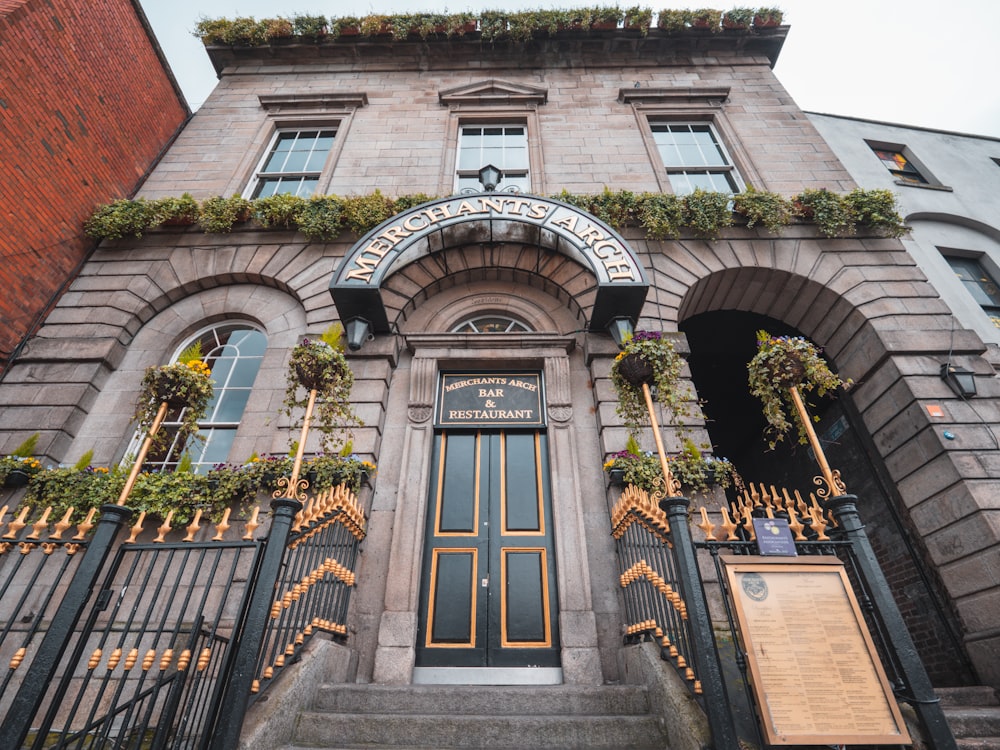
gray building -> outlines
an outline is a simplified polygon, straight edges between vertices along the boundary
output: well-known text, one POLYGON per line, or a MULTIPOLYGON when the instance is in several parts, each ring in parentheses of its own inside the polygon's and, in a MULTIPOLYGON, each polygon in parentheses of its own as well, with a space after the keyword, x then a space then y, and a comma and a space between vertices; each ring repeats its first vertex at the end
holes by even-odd
MULTIPOLYGON (((655 29, 541 33, 527 41, 485 41, 479 35, 395 40, 367 35, 249 46, 209 44, 220 83, 142 186, 144 198, 300 193, 427 197, 364 235, 349 230, 330 240, 240 222, 227 234, 194 227, 148 230, 142 237, 103 241, 0 386, 0 446, 7 452, 26 431, 41 431, 40 451, 49 462, 72 461, 94 450, 94 463, 115 464, 127 453, 133 431, 128 414, 145 367, 168 362, 193 339, 229 346, 242 378, 228 382, 239 408, 203 427, 208 437, 195 465, 245 461, 253 452, 285 454, 293 437, 279 413, 289 349, 338 321, 352 331, 353 403, 365 425, 354 432, 353 450, 378 465, 378 477, 362 494, 371 517, 351 610, 347 682, 401 684, 453 681, 603 684, 639 679, 629 668, 610 514, 621 490, 607 484, 602 464, 627 438, 609 373, 618 349, 607 329, 616 319, 673 336, 710 421, 689 425, 696 440, 733 459, 749 483, 798 487, 808 494, 816 469, 809 452, 794 445, 768 452, 758 407, 746 392, 746 367, 758 329, 807 335, 854 385, 836 401, 816 404, 832 463, 859 497, 885 569, 937 685, 1000 684, 1000 531, 995 500, 1000 453, 989 425, 997 419, 997 383, 987 348, 998 335, 973 302, 950 303, 963 290, 937 249, 997 258, 996 207, 959 191, 958 156, 936 157, 907 131, 830 131, 830 118, 804 116, 771 71, 787 30, 673 34, 655 29), (812 222, 797 221, 776 234, 744 223, 721 229, 713 239, 685 228, 677 239, 655 239, 634 222, 619 228, 558 197, 604 190, 688 194, 694 187, 737 193, 749 185, 788 196, 822 187, 843 194, 870 173, 892 186, 893 179, 867 145, 871 163, 865 173, 841 162, 838 146, 857 132, 883 148, 902 144, 910 162, 944 187, 901 188, 909 222, 920 230, 902 241, 859 227, 853 235, 826 238, 812 222), (467 640, 434 640, 433 617, 448 614, 433 598, 448 575, 465 582, 455 549, 473 558, 479 542, 521 552, 539 586, 520 603, 537 636, 524 647, 473 615, 471 634, 460 626, 478 592, 501 601, 508 569, 475 568, 469 592, 453 599, 452 621, 467 640), (538 422, 478 421, 469 414, 495 408, 497 379, 536 398, 538 422), (961 365, 976 374, 978 397, 960 399, 939 376, 945 362, 961 365), (529 500, 522 535, 496 521, 508 486, 529 500), (479 168, 493 163, 504 172, 495 190, 483 192, 479 168), (448 531, 440 514, 476 519, 474 529, 448 531), (469 402, 456 405, 446 394, 472 386, 469 402), (908 195, 956 202, 950 210, 908 195)), ((682 434, 664 425, 668 451, 677 453, 682 434)), ((997 179, 993 161, 975 168, 986 185, 997 179)), ((726 501, 722 490, 702 499, 713 514, 726 501)), ((943 148, 962 136, 931 135, 943 148)))

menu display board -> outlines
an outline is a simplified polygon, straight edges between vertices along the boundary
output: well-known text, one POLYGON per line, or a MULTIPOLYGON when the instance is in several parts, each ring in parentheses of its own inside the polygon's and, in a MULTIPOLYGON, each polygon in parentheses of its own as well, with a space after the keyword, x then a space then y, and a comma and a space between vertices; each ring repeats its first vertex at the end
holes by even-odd
POLYGON ((800 557, 792 561, 756 556, 722 556, 762 725, 769 745, 907 744, 911 742, 842 564, 836 557, 800 557))

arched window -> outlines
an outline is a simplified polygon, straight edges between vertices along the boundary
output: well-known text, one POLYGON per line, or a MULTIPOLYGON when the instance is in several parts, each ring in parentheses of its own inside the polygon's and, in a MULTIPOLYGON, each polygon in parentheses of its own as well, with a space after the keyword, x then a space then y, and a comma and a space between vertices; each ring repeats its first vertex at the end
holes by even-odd
MULTIPOLYGON (((214 384, 214 395, 208 406, 205 419, 199 422, 199 433, 205 440, 193 439, 181 446, 173 436, 161 450, 149 453, 144 466, 147 471, 171 471, 175 469, 186 451, 191 457, 193 470, 203 474, 216 464, 226 462, 266 347, 266 337, 261 331, 246 324, 226 324, 207 329, 190 338, 174 353, 174 359, 187 347, 199 340, 204 361, 209 366, 214 384)), ((180 412, 172 410, 168 413, 162 429, 176 434, 180 412)), ((126 456, 136 455, 144 435, 135 435, 126 456)))
POLYGON ((528 332, 532 329, 524 323, 508 316, 490 314, 476 316, 465 320, 454 327, 451 332, 456 333, 489 333, 528 332))

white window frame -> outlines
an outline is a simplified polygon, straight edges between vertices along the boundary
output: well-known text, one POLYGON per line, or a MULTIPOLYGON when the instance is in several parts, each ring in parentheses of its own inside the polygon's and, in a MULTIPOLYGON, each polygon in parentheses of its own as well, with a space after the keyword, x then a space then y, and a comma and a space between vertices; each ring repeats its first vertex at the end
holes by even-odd
POLYGON ((322 125, 297 125, 293 127, 282 127, 276 129, 263 152, 244 191, 243 197, 250 199, 255 198, 265 181, 273 179, 315 179, 316 184, 314 190, 305 195, 300 192, 301 186, 293 195, 306 198, 315 195, 321 194, 322 177, 328 170, 340 136, 340 132, 336 122, 322 125), (265 167, 281 138, 291 133, 299 133, 316 131, 318 137, 325 132, 332 132, 333 142, 323 159, 323 163, 319 170, 300 170, 287 172, 265 171, 265 167))
POLYGON ((660 162, 674 193, 680 195, 688 194, 697 188, 690 186, 689 180, 687 186, 680 185, 680 180, 675 181, 674 176, 703 175, 724 175, 727 179, 727 191, 713 190, 716 192, 729 192, 734 194, 742 192, 745 186, 741 173, 727 147, 726 142, 711 120, 691 119, 680 120, 664 118, 650 118, 648 124, 653 143, 660 162), (725 164, 720 165, 704 164, 668 164, 664 158, 660 143, 657 139, 657 128, 668 128, 681 127, 706 129, 725 164), (680 187, 691 187, 682 192, 680 187))
POLYGON ((513 176, 524 184, 513 184, 508 182, 508 173, 503 164, 493 164, 503 172, 503 176, 496 190, 503 192, 532 192, 532 162, 531 131, 526 121, 507 118, 496 118, 494 119, 463 119, 458 124, 455 153, 455 165, 452 190, 455 194, 475 192, 481 192, 482 186, 461 188, 460 183, 461 179, 475 178, 478 185, 478 171, 487 164, 481 164, 474 169, 460 169, 463 137, 466 128, 521 128, 524 133, 524 144, 527 166, 522 170, 511 171, 513 176))
MULTIPOLYGON (((172 439, 162 458, 151 459, 147 458, 145 465, 154 471, 173 471, 185 452, 191 452, 193 472, 203 473, 222 461, 213 460, 205 461, 204 457, 211 447, 215 429, 231 431, 235 435, 246 409, 245 403, 239 420, 212 421, 212 413, 207 414, 204 420, 199 421, 199 432, 207 439, 203 442, 191 439, 185 447, 177 445, 176 436, 172 439)), ((258 326, 246 321, 226 321, 206 326, 186 338, 181 346, 174 351, 168 362, 174 363, 186 348, 213 330, 231 326, 255 331, 265 337, 265 348, 259 357, 259 363, 250 386, 234 386, 234 388, 245 389, 251 392, 266 353, 267 343, 266 333, 258 326)), ((145 437, 145 433, 137 430, 133 435, 122 461, 123 465, 131 462, 137 454, 145 437)), ((227 383, 215 382, 213 399, 210 403, 210 407, 219 403, 223 392, 227 387, 227 383)), ((161 429, 169 429, 179 424, 176 419, 177 415, 168 411, 167 419, 163 423, 161 429)), ((212 352, 205 352, 205 357, 209 356, 212 352)))

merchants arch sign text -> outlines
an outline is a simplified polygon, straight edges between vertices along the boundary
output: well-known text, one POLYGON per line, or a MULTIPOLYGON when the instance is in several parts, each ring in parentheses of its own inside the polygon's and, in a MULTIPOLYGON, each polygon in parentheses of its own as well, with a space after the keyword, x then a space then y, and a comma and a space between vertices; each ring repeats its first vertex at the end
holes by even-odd
POLYGON ((436 200, 414 207, 387 220, 360 239, 341 262, 330 284, 330 290, 342 321, 363 317, 375 332, 389 332, 389 320, 379 291, 393 264, 411 262, 424 255, 464 244, 491 242, 514 242, 535 244, 567 255, 591 270, 597 280, 597 292, 589 325, 590 330, 603 330, 613 317, 624 316, 637 319, 645 299, 648 283, 642 266, 634 252, 612 228, 592 215, 563 202, 535 196, 504 193, 481 193, 436 200))

